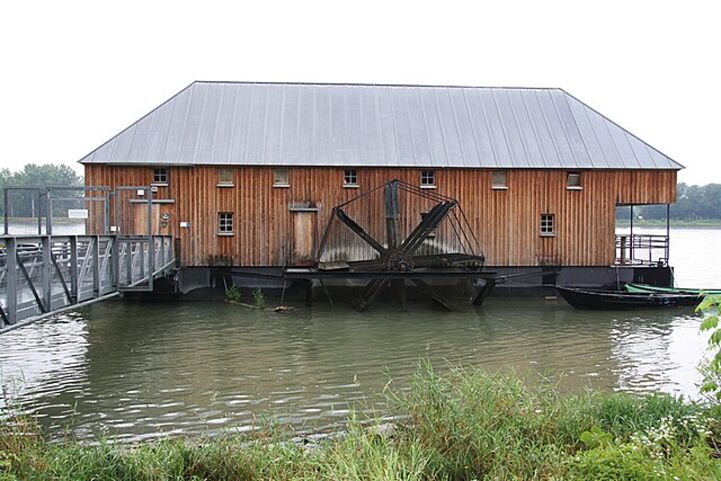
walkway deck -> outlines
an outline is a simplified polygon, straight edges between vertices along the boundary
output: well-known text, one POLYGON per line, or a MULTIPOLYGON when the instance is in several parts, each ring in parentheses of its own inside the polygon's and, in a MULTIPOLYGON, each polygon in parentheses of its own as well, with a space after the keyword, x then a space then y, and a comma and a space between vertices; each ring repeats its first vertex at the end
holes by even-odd
POLYGON ((112 297, 126 291, 152 291, 154 279, 168 274, 176 263, 172 236, 70 235, 34 235, 30 236, 0 236, 0 333, 30 323, 54 313, 112 297))

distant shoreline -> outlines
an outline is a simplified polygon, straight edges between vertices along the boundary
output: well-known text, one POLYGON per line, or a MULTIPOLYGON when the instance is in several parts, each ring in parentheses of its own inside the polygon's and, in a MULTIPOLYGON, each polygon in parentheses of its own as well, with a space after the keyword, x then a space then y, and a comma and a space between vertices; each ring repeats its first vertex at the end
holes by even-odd
MULTIPOLYGON (((721 227, 721 219, 670 219, 670 227, 721 227)), ((658 219, 644 219, 642 220, 634 220, 633 227, 666 227, 666 220, 658 219)), ((628 219, 616 219, 616 227, 629 227, 630 223, 628 219)))

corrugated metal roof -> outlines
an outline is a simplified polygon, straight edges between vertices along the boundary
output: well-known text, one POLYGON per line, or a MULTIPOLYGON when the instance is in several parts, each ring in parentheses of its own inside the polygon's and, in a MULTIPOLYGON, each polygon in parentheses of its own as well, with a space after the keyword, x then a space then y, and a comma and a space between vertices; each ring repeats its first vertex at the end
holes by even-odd
POLYGON ((387 85, 200 82, 193 83, 82 159, 81 163, 98 163, 172 165, 228 164, 247 165, 443 167, 491 168, 568 168, 679 169, 683 167, 561 89, 458 87, 387 85))

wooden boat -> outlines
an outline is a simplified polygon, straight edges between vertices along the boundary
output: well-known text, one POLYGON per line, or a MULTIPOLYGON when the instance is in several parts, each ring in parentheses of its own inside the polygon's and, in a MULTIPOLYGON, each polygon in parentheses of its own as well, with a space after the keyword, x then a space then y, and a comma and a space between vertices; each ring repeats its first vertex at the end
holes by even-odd
POLYGON ((684 307, 692 307, 698 305, 704 297, 696 294, 660 293, 632 293, 625 291, 606 291, 561 287, 557 286, 556 288, 560 295, 572 306, 578 309, 601 310, 619 310, 638 309, 684 307))
POLYGON ((628 283, 624 286, 627 292, 636 294, 649 293, 664 293, 687 294, 692 294, 699 295, 703 294, 714 295, 721 295, 721 289, 705 289, 683 288, 678 288, 654 286, 646 284, 640 284, 628 283))

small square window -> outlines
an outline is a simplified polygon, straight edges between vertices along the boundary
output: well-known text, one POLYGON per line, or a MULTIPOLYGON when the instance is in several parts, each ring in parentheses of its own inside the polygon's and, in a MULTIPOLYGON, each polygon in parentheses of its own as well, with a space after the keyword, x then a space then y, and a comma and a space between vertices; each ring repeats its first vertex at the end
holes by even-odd
POLYGON ((497 189, 502 190, 508 188, 507 179, 507 171, 492 171, 492 189, 497 189))
POLYGON ((581 176, 581 172, 568 172, 567 179, 567 189, 572 190, 578 190, 582 189, 581 176))
POLYGON ((357 180, 357 171, 354 169, 346 169, 344 172, 344 186, 356 186, 358 185, 357 180))
POLYGON ((555 236, 555 229, 554 214, 541 214, 541 218, 540 231, 541 236, 555 236))
POLYGON ((234 229, 233 220, 233 213, 229 212, 220 212, 218 215, 218 233, 222 235, 226 235, 233 234, 233 227, 234 229))
POLYGON ((423 170, 421 173, 421 187, 435 187, 435 172, 432 170, 423 170))
POLYGON ((274 169, 273 174, 273 187, 289 187, 289 169, 274 169))
POLYGON ((218 185, 231 186, 234 184, 234 172, 232 168, 220 168, 219 170, 218 185))
POLYGON ((168 170, 165 168, 155 168, 153 174, 153 184, 168 184, 168 170))

